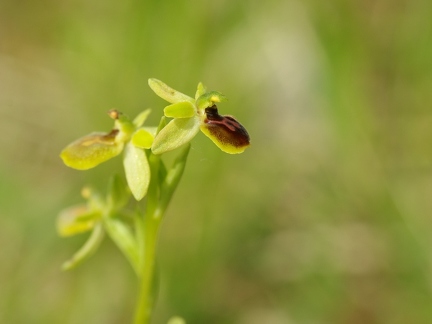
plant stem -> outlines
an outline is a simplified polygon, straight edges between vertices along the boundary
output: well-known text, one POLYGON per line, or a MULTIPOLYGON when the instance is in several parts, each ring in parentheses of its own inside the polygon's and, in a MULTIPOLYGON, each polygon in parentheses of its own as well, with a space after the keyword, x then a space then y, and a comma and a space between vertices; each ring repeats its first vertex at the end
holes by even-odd
POLYGON ((145 242, 144 249, 144 259, 141 276, 140 288, 134 324, 146 324, 150 323, 151 314, 154 303, 154 295, 152 291, 155 270, 156 254, 157 240, 160 224, 160 217, 158 220, 152 215, 146 219, 148 220, 144 222, 144 238, 145 242))
POLYGON ((142 238, 144 240, 143 245, 143 262, 141 262, 142 270, 140 276, 140 284, 139 293, 134 322, 136 324, 150 324, 151 314, 154 302, 154 297, 152 293, 153 280, 155 269, 157 240, 161 218, 162 215, 157 215, 161 217, 155 217, 159 202, 159 180, 158 176, 160 163, 160 158, 150 153, 149 160, 151 175, 151 179, 148 190, 146 212, 144 217, 144 221, 140 223, 142 227, 141 230, 144 234, 142 238))
POLYGON ((182 176, 185 167, 190 145, 187 145, 181 152, 169 171, 159 179, 159 169, 164 168, 159 156, 151 154, 148 159, 151 171, 151 180, 149 186, 147 197, 146 213, 143 221, 137 222, 140 229, 143 250, 142 249, 143 257, 142 262, 140 263, 142 270, 140 274, 140 287, 134 322, 134 324, 149 324, 151 319, 151 315, 154 304, 155 295, 153 290, 155 270, 157 241, 159 230, 163 215, 182 176))

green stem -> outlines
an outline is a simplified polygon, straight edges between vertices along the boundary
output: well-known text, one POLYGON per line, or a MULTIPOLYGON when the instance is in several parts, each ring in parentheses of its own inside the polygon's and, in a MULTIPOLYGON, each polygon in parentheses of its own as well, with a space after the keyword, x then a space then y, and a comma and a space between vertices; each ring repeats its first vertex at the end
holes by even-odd
POLYGON ((153 288, 155 271, 157 240, 160 226, 163 215, 182 176, 185 167, 190 145, 187 145, 181 152, 170 170, 168 171, 163 179, 159 179, 159 169, 162 167, 160 157, 152 154, 148 157, 151 171, 151 179, 148 190, 147 199, 146 213, 143 221, 137 222, 140 227, 141 238, 143 247, 142 251, 144 255, 140 264, 142 268, 140 275, 141 280, 138 300, 136 310, 134 324, 149 324, 154 303, 154 295, 153 288))
POLYGON ((157 239, 160 225, 160 220, 153 217, 148 217, 148 221, 144 222, 145 243, 144 248, 144 260, 141 275, 140 288, 134 324, 146 324, 150 323, 151 315, 154 303, 154 296, 152 289, 155 271, 155 270, 157 239))
POLYGON ((140 223, 142 227, 140 232, 144 234, 142 237, 144 250, 143 248, 144 257, 141 263, 142 269, 140 276, 140 287, 134 322, 136 324, 146 324, 150 323, 152 309, 154 303, 152 291, 156 253, 157 239, 161 217, 156 217, 155 213, 158 209, 159 197, 159 181, 158 177, 160 162, 160 158, 150 153, 149 160, 151 175, 151 179, 148 190, 146 211, 144 221, 140 223))

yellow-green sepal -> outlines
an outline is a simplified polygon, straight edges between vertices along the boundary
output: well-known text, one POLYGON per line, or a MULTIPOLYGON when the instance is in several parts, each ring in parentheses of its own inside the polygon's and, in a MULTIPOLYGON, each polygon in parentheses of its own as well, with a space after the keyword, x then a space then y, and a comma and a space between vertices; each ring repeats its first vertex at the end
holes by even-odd
POLYGON ((195 98, 196 100, 201 96, 207 92, 207 88, 203 85, 204 84, 200 82, 197 87, 197 92, 196 90, 195 98))
POLYGON ((148 187, 150 180, 150 168, 148 162, 147 157, 143 149, 137 147, 131 143, 127 143, 124 150, 124 155, 123 162, 125 170, 126 178, 128 185, 134 197, 137 201, 141 200, 147 193, 148 187))
POLYGON ((95 132, 85 136, 71 143, 61 152, 60 157, 66 165, 72 168, 80 170, 86 170, 94 167, 118 155, 122 151, 124 144, 121 142, 116 141, 116 136, 118 131, 114 130, 110 133, 95 132))
POLYGON ((158 96, 171 103, 174 103, 184 101, 188 101, 193 103, 195 100, 192 98, 170 87, 163 82, 157 79, 151 78, 147 81, 150 87, 158 96))
POLYGON ((197 116, 190 118, 179 118, 171 120, 157 135, 154 140, 152 147, 152 152, 155 154, 161 154, 175 149, 192 140, 193 137, 198 133, 200 126, 200 118, 197 116))
POLYGON ((165 107, 164 110, 164 114, 166 117, 175 118, 189 118, 193 117, 196 113, 196 111, 195 107, 191 102, 187 101, 182 101, 184 102, 178 102, 165 107))

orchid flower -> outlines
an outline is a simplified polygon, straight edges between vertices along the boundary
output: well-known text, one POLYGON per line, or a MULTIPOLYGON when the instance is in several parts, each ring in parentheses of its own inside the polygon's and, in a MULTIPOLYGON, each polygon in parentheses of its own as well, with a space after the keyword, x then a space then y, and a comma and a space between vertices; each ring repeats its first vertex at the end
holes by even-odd
POLYGON ((201 83, 198 84, 195 99, 171 88, 160 80, 154 79, 149 79, 149 86, 160 97, 171 103, 171 105, 165 106, 164 113, 165 117, 173 118, 155 137, 151 149, 154 154, 161 154, 173 150, 190 141, 200 130, 216 144, 222 151, 232 154, 242 153, 250 144, 250 139, 247 131, 234 117, 219 115, 216 104, 226 100, 226 97, 219 92, 213 91, 208 92, 205 86, 201 83))
POLYGON ((135 199, 140 200, 146 195, 150 179, 150 170, 146 155, 143 149, 150 149, 155 133, 155 129, 151 128, 142 127, 151 110, 145 110, 132 121, 126 116, 115 110, 110 110, 108 113, 111 118, 115 120, 114 127, 109 133, 95 132, 80 138, 67 146, 61 153, 60 156, 65 164, 73 169, 84 170, 90 169, 118 155, 123 151, 123 161, 127 182, 135 199))

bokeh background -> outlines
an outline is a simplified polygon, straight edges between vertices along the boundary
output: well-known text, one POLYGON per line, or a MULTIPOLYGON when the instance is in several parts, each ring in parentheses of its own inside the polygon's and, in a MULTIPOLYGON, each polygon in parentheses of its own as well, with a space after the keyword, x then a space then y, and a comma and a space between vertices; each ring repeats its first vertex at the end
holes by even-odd
POLYGON ((62 272, 59 267, 84 242, 86 235, 61 240, 55 232, 55 218, 62 208, 81 202, 80 188, 88 183, 104 191, 112 170, 121 170, 120 158, 108 162, 93 170, 81 172, 64 167, 57 155, 71 140, 95 130, 107 131, 113 126, 105 111, 114 107, 132 116, 148 107, 154 108, 150 122, 157 123, 165 103, 147 87, 147 79, 153 76, 188 94, 194 94, 198 81, 227 95, 230 100, 219 107, 222 114, 234 114, 250 131, 252 146, 245 153, 235 157, 222 153, 201 134, 194 139, 187 169, 163 224, 158 252, 161 286, 153 323, 164 323, 173 315, 180 315, 190 323, 281 324, 432 323, 432 2, 427 0, 329 1, 306 0, 228 1, 83 1, 0 1, 0 323, 128 323, 132 317, 137 286, 132 270, 114 245, 107 239, 96 255, 74 271, 62 272))

